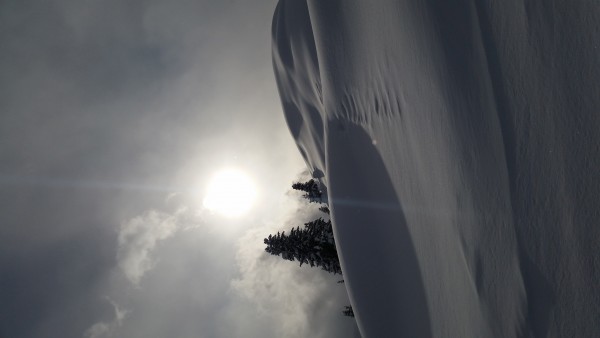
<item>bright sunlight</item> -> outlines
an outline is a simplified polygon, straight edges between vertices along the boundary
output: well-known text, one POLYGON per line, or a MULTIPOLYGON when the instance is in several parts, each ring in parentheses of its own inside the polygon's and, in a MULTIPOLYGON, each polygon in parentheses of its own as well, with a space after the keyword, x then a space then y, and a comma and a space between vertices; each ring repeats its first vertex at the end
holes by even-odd
POLYGON ((251 209, 257 194, 256 188, 251 178, 242 171, 233 169, 227 169, 219 172, 212 178, 209 184, 203 203, 205 207, 222 215, 228 217, 237 217, 243 215, 251 209))

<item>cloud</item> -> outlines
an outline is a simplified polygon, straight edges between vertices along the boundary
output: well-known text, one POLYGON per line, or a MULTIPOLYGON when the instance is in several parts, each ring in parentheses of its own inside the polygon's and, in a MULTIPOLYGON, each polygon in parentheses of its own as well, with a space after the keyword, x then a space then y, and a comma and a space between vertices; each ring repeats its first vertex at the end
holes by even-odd
POLYGON ((250 231, 242 238, 236 259, 240 270, 240 277, 232 281, 231 285, 232 289, 255 306, 261 316, 278 318, 273 329, 282 336, 295 337, 307 337, 308 319, 305 310, 308 304, 312 302, 324 286, 323 279, 315 274, 303 273, 305 269, 300 269, 292 262, 282 261, 277 257, 269 257, 264 252, 262 240, 265 236, 261 231, 250 231))
POLYGON ((90 338, 113 337, 114 332, 117 328, 123 325, 123 321, 130 312, 130 311, 122 308, 114 301, 110 298, 106 297, 107 301, 111 304, 114 310, 114 319, 109 322, 102 321, 94 324, 84 333, 84 337, 90 338))
POLYGON ((288 188, 281 191, 267 215, 246 220, 238 225, 253 224, 251 228, 240 228, 235 237, 228 232, 229 227, 219 220, 193 208, 177 208, 176 205, 186 205, 184 196, 173 195, 167 198, 165 207, 174 211, 147 211, 122 223, 119 231, 117 254, 119 270, 127 279, 115 279, 115 287, 106 292, 131 309, 141 309, 123 323, 126 313, 115 310, 115 318, 112 322, 100 320, 86 331, 86 338, 139 335, 144 336, 187 336, 199 330, 210 337, 316 337, 353 337, 356 331, 351 320, 343 317, 340 312, 348 302, 344 286, 335 283, 341 278, 307 266, 300 267, 296 264, 265 253, 263 240, 268 234, 290 228, 324 215, 315 203, 308 203, 288 188), (136 286, 134 290, 123 292, 122 282, 136 286), (159 259, 170 264, 157 264, 159 259))
MULTIPOLYGON (((277 199, 282 180, 287 186, 289 173, 304 165, 285 125, 273 77, 270 56, 270 22, 276 0, 257 3, 201 1, 61 1, 33 3, 16 2, 0 11, 0 38, 3 48, 0 68, 5 75, 0 81, 1 128, 3 139, 3 172, 69 180, 65 186, 12 188, 4 191, 1 246, 6 258, 1 265, 3 282, 0 294, 6 302, 8 318, 0 336, 21 337, 81 336, 86 328, 86 337, 120 336, 171 337, 195 336, 190 332, 215 326, 217 310, 229 302, 228 283, 235 271, 234 238, 242 231, 214 218, 203 231, 182 232, 190 224, 188 212, 178 214, 165 210, 182 204, 182 196, 169 195, 167 207, 161 203, 167 192, 184 190, 190 182, 210 174, 217 166, 236 164, 256 174, 257 183, 265 186, 265 199, 277 199), (98 295, 107 295, 135 313, 122 320, 105 301, 98 302, 98 295), (40 271, 54 271, 40 280, 40 271), (25 26, 22 19, 36 17, 25 26)), ((257 206, 257 215, 269 212, 270 207, 257 206)), ((237 318, 252 318, 253 308, 237 318)), ((242 226, 253 226, 253 219, 242 226)))
MULTIPOLYGON (((318 205, 302 202, 287 202, 294 207, 279 217, 280 222, 249 230, 238 241, 236 263, 239 269, 239 276, 231 281, 231 288, 233 295, 248 303, 257 316, 256 321, 267 325, 257 325, 255 334, 261 334, 265 337, 288 337, 292 338, 309 337, 350 337, 355 330, 341 314, 341 310, 348 302, 344 287, 335 282, 343 277, 328 274, 323 271, 305 266, 299 267, 297 262, 284 261, 279 257, 268 255, 264 250, 263 238, 269 234, 288 229, 324 215, 317 210, 318 205)), ((253 324, 246 321, 237 321, 232 326, 241 326, 223 336, 234 336, 246 332, 251 336, 253 324)), ((287 197, 291 199, 297 199, 296 195, 287 197)), ((241 301, 237 300, 236 305, 240 306, 241 301)), ((233 313, 232 316, 237 318, 241 317, 233 313)))
POLYGON ((141 215, 122 223, 119 233, 117 258, 119 267, 131 283, 138 287, 143 275, 153 268, 156 263, 152 255, 153 251, 159 243, 173 236, 178 230, 182 229, 184 220, 187 216, 187 208, 180 208, 175 213, 170 214, 154 210, 149 211, 141 215))

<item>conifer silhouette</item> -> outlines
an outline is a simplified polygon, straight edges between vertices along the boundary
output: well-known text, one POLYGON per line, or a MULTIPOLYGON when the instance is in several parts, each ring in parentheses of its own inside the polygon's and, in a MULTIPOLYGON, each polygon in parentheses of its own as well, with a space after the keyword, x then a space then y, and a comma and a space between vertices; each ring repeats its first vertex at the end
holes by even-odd
POLYGON ((345 306, 345 310, 342 311, 342 313, 346 316, 351 317, 355 317, 354 314, 352 307, 353 306, 345 306))
POLYGON ((321 198, 323 193, 320 191, 318 183, 314 179, 310 179, 309 181, 303 183, 299 182, 293 183, 292 186, 293 189, 305 192, 306 193, 302 196, 307 199, 311 202, 319 203, 323 200, 321 198))
POLYGON ((325 221, 321 218, 304 224, 304 228, 297 227, 290 230, 289 234, 279 232, 275 235, 270 235, 263 240, 266 245, 265 251, 273 255, 281 256, 284 260, 298 261, 300 265, 308 264, 312 267, 320 267, 324 270, 331 273, 338 274, 342 273, 333 235, 333 231, 331 221, 325 221))

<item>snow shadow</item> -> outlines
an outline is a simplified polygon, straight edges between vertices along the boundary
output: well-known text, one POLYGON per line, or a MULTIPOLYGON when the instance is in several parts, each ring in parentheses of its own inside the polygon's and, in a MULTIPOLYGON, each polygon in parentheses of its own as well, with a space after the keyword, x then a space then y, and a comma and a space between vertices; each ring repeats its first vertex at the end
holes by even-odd
POLYGON ((403 210, 383 161, 370 136, 359 126, 349 123, 342 132, 339 128, 329 128, 327 151, 327 168, 332 216, 336 241, 346 284, 363 337, 428 337, 432 336, 429 311, 422 276, 403 210))
MULTIPOLYGON (((513 113, 509 110, 509 100, 503 84, 503 71, 489 15, 486 11, 486 5, 477 1, 461 0, 454 2, 439 0, 429 0, 427 3, 435 24, 439 42, 443 51, 447 69, 454 85, 463 88, 458 92, 465 93, 482 92, 472 97, 486 97, 479 82, 483 78, 480 73, 487 72, 493 96, 493 105, 500 127, 505 160, 508 172, 515 230, 518 239, 519 263, 526 294, 527 310, 521 333, 523 337, 543 338, 547 336, 550 324, 550 318, 556 302, 556 296, 549 282, 540 269, 524 250, 525 246, 519 227, 528 226, 520 220, 522 211, 518 207, 522 202, 515 196, 518 173, 516 166, 516 139, 513 113), (480 49, 486 58, 481 60, 480 49), (483 68, 477 68, 481 64, 483 68)), ((466 119, 472 123, 474 132, 483 133, 490 129, 484 121, 489 118, 484 118, 486 107, 484 103, 465 97, 463 102, 469 102, 477 108, 472 110, 478 113, 467 116, 461 116, 458 120, 461 125, 466 119)), ((480 289, 482 283, 480 274, 476 274, 475 279, 476 284, 480 289)), ((471 141, 467 138, 462 142, 466 144, 471 141)), ((475 265, 483 264, 479 259, 475 265)), ((476 137, 476 139, 485 139, 485 137, 476 137)), ((460 124, 456 129, 462 130, 460 124)), ((463 132, 458 135, 468 135, 463 132)), ((482 271, 479 267, 475 271, 482 271)))
POLYGON ((527 311, 524 326, 521 333, 523 337, 544 338, 548 336, 551 315, 556 305, 556 295, 549 281, 536 264, 525 251, 526 243, 519 228, 524 226, 520 221, 523 217, 515 216, 521 214, 520 208, 516 207, 521 204, 515 195, 517 190, 516 185, 518 175, 516 165, 516 141, 517 137, 515 133, 514 119, 508 107, 508 100, 506 90, 503 85, 502 76, 502 69, 489 17, 482 5, 476 2, 475 5, 481 37, 487 60, 488 72, 491 80, 498 117, 500 123, 510 184, 511 198, 515 228, 519 250, 519 260, 521 273, 525 287, 527 303, 527 311))
POLYGON ((324 127, 322 117, 322 98, 320 72, 313 31, 306 1, 280 1, 275 10, 272 25, 272 45, 273 67, 286 122, 302 156, 307 162, 309 169, 314 172, 316 168, 322 168, 324 161, 324 150, 323 139, 324 127))
POLYGON ((555 305, 555 295, 550 284, 539 269, 532 260, 527 257, 528 256, 521 251, 520 256, 521 271, 523 278, 527 296, 527 315, 526 320, 527 328, 523 328, 522 337, 528 337, 543 338, 547 337, 551 312, 555 305))

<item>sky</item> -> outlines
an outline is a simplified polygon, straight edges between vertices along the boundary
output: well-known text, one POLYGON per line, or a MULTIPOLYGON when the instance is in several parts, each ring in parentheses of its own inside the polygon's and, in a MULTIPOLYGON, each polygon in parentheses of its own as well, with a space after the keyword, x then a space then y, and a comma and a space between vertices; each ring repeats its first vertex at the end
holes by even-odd
POLYGON ((269 234, 301 224, 317 216, 316 206, 299 201, 298 195, 289 191, 291 183, 302 175, 304 164, 284 122, 271 65, 270 26, 276 1, 210 1, 194 0, 62 1, 2 1, 0 7, 0 220, 0 337, 359 337, 353 320, 340 315, 348 300, 343 286, 335 282, 340 278, 265 254, 262 239, 269 234), (229 219, 210 212, 202 206, 203 193, 213 175, 223 168, 237 168, 253 178, 259 192, 254 208, 241 218, 229 219))

